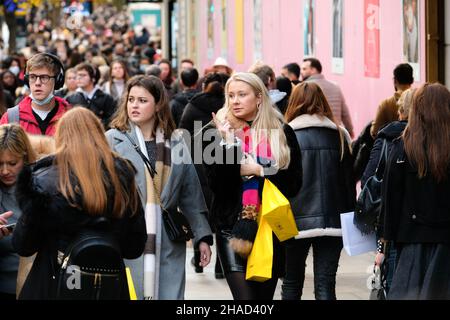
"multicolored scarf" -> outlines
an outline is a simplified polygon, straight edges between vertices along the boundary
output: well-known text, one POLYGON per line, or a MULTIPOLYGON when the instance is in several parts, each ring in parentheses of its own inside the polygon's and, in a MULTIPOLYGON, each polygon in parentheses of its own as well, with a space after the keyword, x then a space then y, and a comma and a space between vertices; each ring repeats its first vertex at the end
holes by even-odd
MULTIPOLYGON (((252 249, 258 228, 257 219, 261 204, 260 188, 261 178, 257 176, 252 177, 243 177, 242 211, 240 215, 240 219, 234 224, 232 231, 232 237, 230 240, 230 246, 235 252, 244 258, 247 258, 252 249)), ((258 143, 254 148, 251 126, 247 124, 242 129, 237 136, 242 140, 242 150, 245 157, 252 157, 251 162, 255 162, 261 165, 269 163, 272 155, 267 137, 261 136, 258 143)))
MULTIPOLYGON (((241 133, 237 136, 242 140, 242 150, 245 156, 253 156, 253 157, 257 163, 262 165, 268 163, 272 159, 272 155, 270 147, 266 137, 261 137, 261 138, 255 150, 254 150, 252 142, 252 137, 251 128, 249 124, 243 128, 241 133)), ((257 215, 260 209, 261 201, 259 193, 260 180, 257 176, 243 182, 243 191, 242 202, 243 210, 246 210, 248 208, 251 210, 255 210, 257 215)))
MULTIPOLYGON (((156 131, 156 174, 153 178, 145 168, 146 186, 146 196, 145 214, 146 228, 148 237, 144 252, 144 300, 154 300, 156 295, 156 265, 157 261, 156 256, 156 235, 158 216, 161 216, 160 196, 168 180, 171 169, 171 157, 170 140, 165 140, 163 129, 159 128, 156 131)), ((136 134, 138 138, 138 144, 142 152, 148 159, 148 155, 144 138, 140 129, 136 125, 136 134)))

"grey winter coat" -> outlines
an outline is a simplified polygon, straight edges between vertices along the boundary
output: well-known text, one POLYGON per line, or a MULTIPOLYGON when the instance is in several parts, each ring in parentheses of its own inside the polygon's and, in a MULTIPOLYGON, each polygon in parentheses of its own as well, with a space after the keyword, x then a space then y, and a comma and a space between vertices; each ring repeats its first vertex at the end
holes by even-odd
MULTIPOLYGON (((182 138, 175 133, 172 137, 171 144, 171 156, 172 162, 170 175, 161 195, 162 205, 166 208, 179 208, 189 221, 195 236, 194 242, 197 242, 206 236, 213 236, 206 218, 207 209, 198 178, 188 150, 182 138)), ((159 216, 157 220, 156 243, 156 299, 165 300, 184 300, 185 284, 186 243, 174 243, 169 239, 159 216)), ((114 151, 132 162, 137 170, 136 179, 144 208, 147 195, 144 162, 125 135, 116 129, 111 129, 106 134, 109 143, 114 151)), ((144 260, 143 256, 134 260, 126 260, 126 265, 130 267, 138 299, 143 299, 143 274, 144 260)), ((134 142, 138 141, 135 130, 131 128, 128 132, 134 142)))

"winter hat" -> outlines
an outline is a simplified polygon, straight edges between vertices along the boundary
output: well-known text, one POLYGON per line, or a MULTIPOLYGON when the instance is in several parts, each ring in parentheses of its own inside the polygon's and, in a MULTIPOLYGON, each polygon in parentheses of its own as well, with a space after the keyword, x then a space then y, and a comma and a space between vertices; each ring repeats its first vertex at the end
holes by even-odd
MULTIPOLYGON (((232 68, 230 68, 226 59, 222 57, 218 57, 215 61, 213 67, 211 68, 216 69, 214 68, 222 67, 226 68, 226 73, 229 75, 231 75, 233 72, 232 68)), ((214 70, 217 71, 219 70, 214 70)))
POLYGON ((214 65, 213 66, 213 67, 220 66, 229 67, 228 63, 226 59, 222 57, 218 57, 215 61, 214 65))

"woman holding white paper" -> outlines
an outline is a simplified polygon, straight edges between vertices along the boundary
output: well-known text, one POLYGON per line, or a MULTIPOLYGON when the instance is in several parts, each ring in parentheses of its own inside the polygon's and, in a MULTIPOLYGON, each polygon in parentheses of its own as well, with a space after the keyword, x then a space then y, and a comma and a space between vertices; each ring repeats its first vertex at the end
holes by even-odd
POLYGON ((286 243, 286 273, 282 287, 282 299, 287 300, 296 300, 301 299, 305 274, 305 263, 311 245, 314 253, 314 291, 316 300, 336 300, 335 281, 342 244, 342 235, 340 219, 340 214, 354 210, 355 198, 355 186, 353 176, 350 146, 350 136, 347 131, 335 122, 329 105, 322 91, 318 85, 313 83, 302 83, 293 89, 286 114, 286 119, 295 131, 302 154, 303 184, 299 194, 290 201, 299 232, 298 236, 286 243))

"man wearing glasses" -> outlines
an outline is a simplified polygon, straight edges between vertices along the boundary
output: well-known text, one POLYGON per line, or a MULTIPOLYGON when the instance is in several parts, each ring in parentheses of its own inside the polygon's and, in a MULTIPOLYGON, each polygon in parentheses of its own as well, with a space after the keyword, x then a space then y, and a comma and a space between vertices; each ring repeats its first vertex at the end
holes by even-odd
POLYGON ((27 63, 25 79, 25 84, 29 86, 31 92, 30 96, 26 97, 16 106, 8 110, 1 118, 0 124, 17 122, 28 133, 36 135, 54 136, 56 123, 70 107, 67 101, 59 97, 54 96, 55 91, 63 86, 64 82, 64 69, 62 64, 56 56, 45 53, 39 53, 30 58, 27 63))

